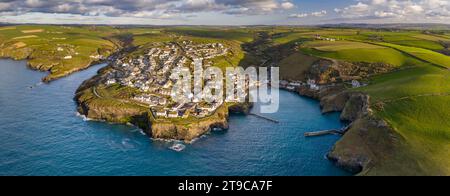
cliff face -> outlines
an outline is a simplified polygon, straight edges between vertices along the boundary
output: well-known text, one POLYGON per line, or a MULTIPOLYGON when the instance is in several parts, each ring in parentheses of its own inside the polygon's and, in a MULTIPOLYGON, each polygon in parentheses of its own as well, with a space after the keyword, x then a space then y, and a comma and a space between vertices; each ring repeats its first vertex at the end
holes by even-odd
POLYGON ((411 171, 415 171, 415 175, 420 175, 423 170, 422 166, 411 156, 405 156, 405 152, 408 153, 409 145, 406 140, 388 125, 388 123, 374 115, 370 107, 370 97, 364 93, 354 92, 343 92, 336 94, 332 94, 321 98, 322 112, 327 112, 342 111, 341 116, 341 120, 351 122, 350 127, 344 135, 335 145, 327 156, 334 163, 350 172, 361 175, 411 175, 411 171), (400 165, 397 163, 406 163, 409 165, 400 165))
POLYGON ((126 106, 122 106, 118 107, 112 104, 105 104, 98 100, 93 99, 83 100, 82 96, 78 95, 76 99, 79 105, 78 109, 79 113, 84 115, 90 119, 122 124, 131 123, 143 129, 150 137, 157 139, 169 139, 182 140, 188 143, 215 128, 224 130, 228 129, 228 111, 226 108, 218 110, 215 115, 204 119, 199 119, 195 121, 187 121, 190 123, 188 124, 181 122, 172 122, 152 120, 151 115, 146 108, 126 106))
POLYGON ((369 116, 365 116, 354 121, 349 131, 345 134, 341 140, 337 142, 331 151, 327 156, 330 160, 334 162, 339 166, 351 172, 360 174, 361 175, 375 175, 369 171, 374 167, 381 167, 388 162, 385 160, 394 158, 396 146, 402 145, 403 139, 391 129, 387 125, 384 121, 369 116))
POLYGON ((341 120, 353 122, 366 116, 369 115, 369 103, 370 97, 367 95, 360 93, 350 93, 350 95, 348 95, 348 99, 342 111, 341 116, 341 120))
POLYGON ((28 48, 22 48, 18 49, 12 46, 4 48, 1 45, 0 47, 0 57, 5 58, 11 58, 15 60, 22 60, 26 59, 31 55, 32 51, 32 49, 28 48))
POLYGON ((342 93, 333 94, 326 96, 321 99, 320 100, 320 104, 322 111, 322 113, 337 112, 343 111, 346 105, 346 104, 350 97, 350 95, 349 93, 341 92, 342 93))
POLYGON ((169 139, 182 140, 188 143, 213 129, 220 129, 225 130, 229 128, 228 119, 230 113, 242 113, 247 114, 251 108, 251 104, 236 104, 229 106, 224 106, 218 109, 214 115, 203 119, 191 119, 172 121, 158 119, 156 121, 149 112, 148 108, 127 104, 123 104, 109 100, 102 99, 92 94, 93 89, 102 79, 102 73, 107 72, 108 68, 107 66, 99 71, 98 75, 84 82, 78 89, 76 93, 75 100, 78 104, 78 110, 80 114, 82 114, 91 119, 117 123, 131 123, 141 128, 150 136, 157 139, 169 139))
POLYGON ((355 80, 360 80, 375 75, 392 71, 394 67, 390 65, 382 63, 375 63, 353 62, 353 63, 335 60, 333 59, 322 59, 313 64, 310 68, 306 74, 306 78, 315 79, 318 84, 327 84, 339 82, 343 82, 355 80))
POLYGON ((300 86, 297 90, 297 91, 300 95, 314 99, 320 100, 325 97, 332 95, 336 95, 344 91, 345 91, 345 87, 341 84, 334 84, 336 85, 332 85, 324 87, 323 87, 319 90, 313 90, 306 86, 300 86))
POLYGON ((225 109, 217 112, 217 117, 209 118, 203 120, 199 120, 188 124, 178 124, 168 123, 152 122, 151 129, 147 130, 149 135, 150 135, 154 138, 165 139, 169 139, 182 140, 188 143, 210 131, 217 128, 218 129, 225 130, 229 128, 228 121, 228 113, 225 109))
MULTIPOLYGON (((309 97, 320 101, 320 105, 323 113, 336 112, 342 112, 340 118, 344 121, 351 123, 349 128, 345 134, 335 145, 327 157, 337 165, 353 173, 363 175, 382 175, 398 173, 402 174, 402 168, 397 168, 393 170, 384 166, 390 161, 398 159, 396 156, 398 149, 407 148, 405 142, 402 137, 389 127, 387 123, 381 119, 375 117, 370 108, 370 98, 367 94, 349 91, 341 84, 323 86, 320 90, 314 90, 304 86, 298 87, 298 93, 303 96, 309 97), (375 173, 372 171, 389 171, 385 173, 375 173)), ((331 83, 342 81, 357 80, 392 70, 392 66, 381 64, 351 63, 333 61, 332 66, 313 66, 309 72, 310 78, 314 78, 320 84, 325 85, 331 83)), ((411 167, 418 167, 411 159, 411 167)))
POLYGON ((79 103, 78 112, 86 116, 87 118, 101 121, 105 121, 115 123, 135 123, 136 120, 141 119, 146 119, 147 113, 146 111, 140 108, 136 107, 119 107, 111 105, 101 103, 94 100, 89 100, 87 101, 82 101, 79 103))
MULTIPOLYGON (((0 58, 10 58, 16 60, 27 60, 27 66, 31 69, 46 72, 49 74, 41 80, 47 83, 65 77, 71 74, 88 68, 93 65, 106 61, 99 59, 94 59, 89 57, 90 54, 84 54, 76 55, 70 60, 66 60, 59 56, 54 51, 46 49, 42 49, 38 47, 28 46, 24 42, 19 42, 14 44, 10 43, 6 43, 0 44, 0 58), (20 44, 24 44, 21 47, 20 44)), ((115 46, 112 48, 101 48, 104 46, 100 46, 97 49, 98 55, 109 56, 120 49, 115 46)))
POLYGON ((351 122, 350 128, 346 133, 341 140, 337 142, 332 150, 327 157, 341 167, 353 173, 360 173, 370 165, 374 159, 372 149, 376 149, 374 146, 368 145, 367 140, 372 139, 371 135, 375 133, 372 131, 381 128, 379 127, 372 127, 370 126, 379 123, 370 117, 369 103, 370 99, 367 95, 355 92, 341 92, 343 93, 333 94, 326 96, 321 99, 321 106, 324 113, 329 112, 342 111, 341 116, 341 120, 351 122))

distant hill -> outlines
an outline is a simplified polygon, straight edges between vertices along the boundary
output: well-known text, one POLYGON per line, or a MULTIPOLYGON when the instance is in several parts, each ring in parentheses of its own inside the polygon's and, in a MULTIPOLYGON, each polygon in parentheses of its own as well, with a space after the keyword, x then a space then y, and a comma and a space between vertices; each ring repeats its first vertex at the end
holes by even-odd
POLYGON ((450 30, 450 24, 428 23, 412 23, 404 24, 406 23, 385 24, 375 24, 355 23, 343 23, 339 24, 331 24, 319 25, 320 27, 329 28, 364 28, 385 29, 401 29, 420 30, 450 30))

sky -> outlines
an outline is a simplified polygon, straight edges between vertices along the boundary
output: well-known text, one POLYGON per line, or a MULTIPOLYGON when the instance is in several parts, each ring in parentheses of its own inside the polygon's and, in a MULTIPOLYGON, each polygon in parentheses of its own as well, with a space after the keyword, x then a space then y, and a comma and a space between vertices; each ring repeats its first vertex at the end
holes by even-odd
POLYGON ((303 25, 349 23, 445 23, 450 24, 450 0, 0 0, 0 22, 15 23, 77 24, 116 24, 173 25, 303 25))

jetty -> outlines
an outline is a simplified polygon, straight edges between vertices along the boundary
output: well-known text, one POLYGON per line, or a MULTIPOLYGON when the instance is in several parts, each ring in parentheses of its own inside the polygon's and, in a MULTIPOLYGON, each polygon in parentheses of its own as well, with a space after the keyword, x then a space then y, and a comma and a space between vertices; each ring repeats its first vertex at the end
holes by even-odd
POLYGON ((327 135, 343 135, 351 128, 352 124, 350 124, 346 126, 339 130, 337 129, 327 130, 312 132, 307 132, 303 135, 306 137, 311 137, 327 135))
POLYGON ((323 130, 325 131, 310 132, 304 133, 305 137, 310 137, 326 135, 332 135, 330 134, 337 135, 344 135, 344 133, 338 130, 323 130))
POLYGON ((278 123, 276 124, 280 123, 279 121, 268 117, 263 116, 259 114, 253 113, 249 113, 249 115, 255 116, 255 117, 269 121, 274 123, 278 123))

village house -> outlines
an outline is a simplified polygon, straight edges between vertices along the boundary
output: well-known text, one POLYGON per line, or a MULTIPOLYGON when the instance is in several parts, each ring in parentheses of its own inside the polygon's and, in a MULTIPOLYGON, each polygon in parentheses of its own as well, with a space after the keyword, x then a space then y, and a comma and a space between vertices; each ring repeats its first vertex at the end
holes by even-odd
POLYGON ((309 85, 310 89, 313 90, 320 90, 320 87, 317 85, 315 80, 309 79, 308 78, 307 85, 309 85))
POLYGON ((168 114, 166 110, 162 109, 158 110, 156 110, 155 115, 155 116, 160 117, 167 117, 167 113, 168 114))
POLYGON ((358 88, 363 86, 365 85, 356 80, 352 80, 352 82, 351 83, 353 88, 358 88))
MULTIPOLYGON (((169 78, 175 67, 185 67, 188 62, 195 61, 204 61, 204 57, 211 58, 227 54, 227 50, 222 43, 200 44, 195 44, 191 41, 183 41, 180 45, 173 43, 168 43, 154 47, 149 49, 142 55, 132 59, 125 58, 116 60, 113 64, 113 70, 107 76, 105 83, 107 85, 119 84, 128 87, 135 88, 144 93, 133 98, 135 101, 147 104, 151 107, 160 107, 165 109, 151 110, 156 117, 167 118, 178 118, 180 117, 187 118, 191 115, 208 116, 220 107, 224 103, 216 103, 207 105, 200 110, 194 110, 198 105, 176 104, 169 108, 166 107, 174 103, 166 98, 171 95, 172 87, 177 82, 169 78)), ((213 62, 209 61, 198 69, 202 70, 207 66, 212 66, 213 62)), ((196 81, 201 84, 203 81, 196 81)), ((90 56, 94 58, 99 56, 90 56)))

